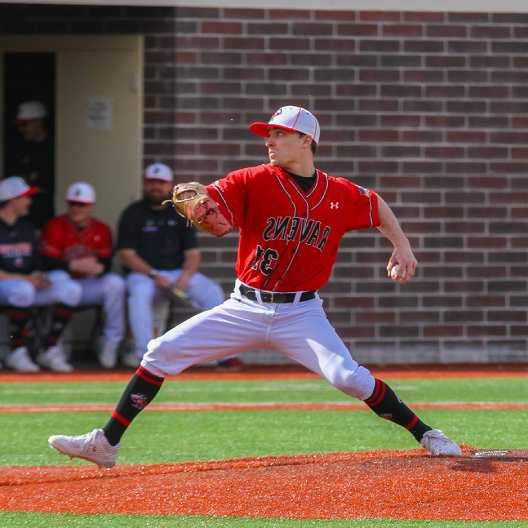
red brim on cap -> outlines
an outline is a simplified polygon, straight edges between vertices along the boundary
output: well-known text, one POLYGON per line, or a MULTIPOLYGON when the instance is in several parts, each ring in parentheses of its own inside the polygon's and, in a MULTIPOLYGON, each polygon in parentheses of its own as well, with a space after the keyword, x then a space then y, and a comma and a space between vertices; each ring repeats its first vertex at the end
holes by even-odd
POLYGON ((297 132, 296 130, 282 125, 266 123, 262 122, 255 122, 249 125, 249 130, 256 135, 267 138, 269 135, 269 128, 276 128, 290 132, 297 132))
POLYGON ((36 187, 31 187, 28 189, 23 193, 19 196, 31 196, 40 192, 41 192, 40 188, 36 187))
POLYGON ((91 205, 95 203, 96 202, 76 199, 77 200, 66 200, 66 203, 70 205, 82 204, 83 205, 91 205))

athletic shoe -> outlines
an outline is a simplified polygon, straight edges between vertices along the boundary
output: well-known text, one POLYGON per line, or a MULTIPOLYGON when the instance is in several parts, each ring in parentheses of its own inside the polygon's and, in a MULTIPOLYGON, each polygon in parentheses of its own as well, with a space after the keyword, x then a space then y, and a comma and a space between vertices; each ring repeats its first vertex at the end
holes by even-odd
POLYGON ((38 363, 42 366, 50 370, 55 372, 68 373, 73 371, 73 366, 67 362, 63 349, 58 345, 54 345, 56 346, 49 347, 45 352, 40 354, 37 358, 38 363))
POLYGON ((451 440, 441 431, 437 429, 433 429, 426 432, 423 436, 420 442, 423 447, 433 456, 459 456, 462 454, 459 446, 451 440))
POLYGON ((121 362, 123 366, 136 369, 139 365, 141 361, 140 357, 137 354, 134 350, 129 352, 128 352, 121 357, 121 362))
POLYGON ((98 354, 98 360, 101 366, 106 369, 111 369, 115 367, 117 363, 118 351, 118 345, 114 343, 104 340, 98 354))
POLYGON ((33 362, 29 355, 28 351, 26 347, 19 347, 8 353, 5 359, 5 364, 8 368, 13 370, 17 372, 22 372, 31 373, 40 371, 39 366, 33 362))
POLYGON ((235 372, 243 370, 245 365, 241 360, 235 357, 230 357, 232 358, 228 358, 218 361, 216 368, 218 370, 235 372))
POLYGON ((119 448, 119 444, 115 446, 111 445, 106 438, 102 429, 94 429, 92 432, 78 436, 68 436, 58 435, 50 436, 47 443, 61 453, 73 458, 80 458, 94 463, 103 468, 112 468, 115 464, 119 448))

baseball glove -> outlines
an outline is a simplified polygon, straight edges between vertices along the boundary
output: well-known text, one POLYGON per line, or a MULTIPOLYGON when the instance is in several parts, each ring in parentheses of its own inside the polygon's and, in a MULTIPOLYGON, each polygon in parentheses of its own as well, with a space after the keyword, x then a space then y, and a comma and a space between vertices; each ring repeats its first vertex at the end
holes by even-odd
POLYGON ((190 182, 186 183, 178 184, 173 188, 172 199, 162 203, 172 203, 176 211, 190 223, 202 230, 219 237, 224 235, 232 230, 232 226, 219 209, 218 205, 209 195, 205 187, 197 182, 190 182))

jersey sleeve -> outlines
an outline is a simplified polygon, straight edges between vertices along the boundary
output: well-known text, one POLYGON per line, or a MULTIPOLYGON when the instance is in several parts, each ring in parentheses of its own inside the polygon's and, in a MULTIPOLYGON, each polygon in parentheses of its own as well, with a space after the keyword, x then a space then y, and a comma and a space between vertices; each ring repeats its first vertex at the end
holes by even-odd
POLYGON ((242 225, 246 210, 246 205, 247 173, 243 170, 239 170, 230 173, 223 178, 214 182, 206 187, 209 194, 219 206, 221 212, 231 223, 235 227, 242 225))
POLYGON ((57 259, 64 259, 64 247, 62 241, 64 238, 64 234, 59 220, 55 218, 52 219, 43 227, 40 242, 40 252, 42 256, 57 259))
POLYGON ((123 211, 118 223, 118 232, 117 249, 137 249, 138 245, 138 231, 135 216, 131 207, 129 207, 123 211))
POLYGON ((380 224, 378 205, 378 196, 375 192, 345 180, 347 203, 346 231, 369 228, 378 227, 380 224))

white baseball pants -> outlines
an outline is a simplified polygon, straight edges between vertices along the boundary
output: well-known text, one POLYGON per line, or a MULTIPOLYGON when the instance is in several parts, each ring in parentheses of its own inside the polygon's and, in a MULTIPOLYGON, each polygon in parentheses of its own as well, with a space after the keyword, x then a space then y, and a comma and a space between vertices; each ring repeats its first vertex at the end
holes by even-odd
POLYGON ((10 305, 21 308, 26 308, 32 306, 43 306, 57 303, 61 303, 71 307, 77 306, 81 299, 82 290, 80 285, 70 278, 69 274, 62 270, 55 270, 45 273, 52 285, 49 288, 37 290, 29 281, 21 279, 14 280, 8 279, 0 281, 0 304, 10 305))
POLYGON ((238 292, 238 280, 234 293, 222 304, 192 317, 149 343, 141 365, 154 374, 161 377, 171 374, 178 374, 192 365, 255 349, 267 348, 275 350, 325 378, 334 386, 345 393, 363 400, 370 397, 374 389, 374 379, 371 373, 354 360, 349 351, 328 320, 322 306, 322 301, 318 296, 314 299, 302 302, 284 303, 261 303, 247 299, 238 292))
POLYGON ((114 273, 107 273, 99 277, 93 277, 74 280, 82 287, 82 294, 79 306, 96 304, 102 306, 104 317, 103 336, 105 341, 117 346, 124 337, 125 329, 125 282, 122 277, 114 273))
MULTIPOLYGON (((130 326, 138 356, 141 357, 147 349, 147 345, 153 336, 153 305, 167 294, 157 287, 152 279, 143 274, 132 272, 127 277, 127 288, 129 293, 128 302, 128 313, 130 326)), ((218 284, 201 273, 195 273, 190 280, 188 288, 185 292, 196 309, 207 310, 224 302, 224 293, 218 284)), ((159 271, 160 275, 168 277, 173 284, 181 274, 181 269, 159 271)))

